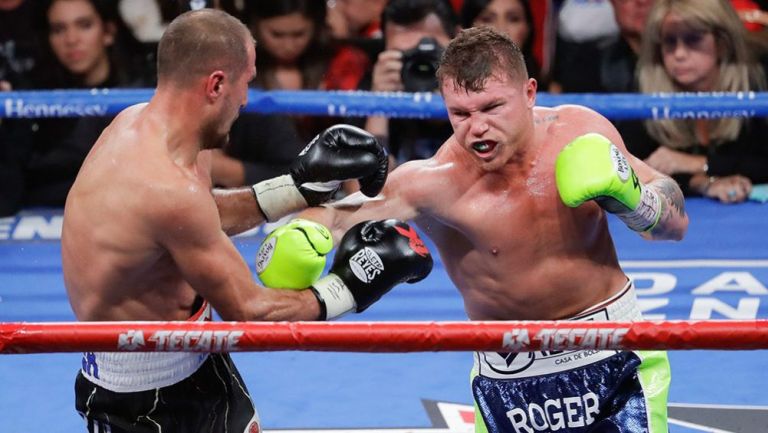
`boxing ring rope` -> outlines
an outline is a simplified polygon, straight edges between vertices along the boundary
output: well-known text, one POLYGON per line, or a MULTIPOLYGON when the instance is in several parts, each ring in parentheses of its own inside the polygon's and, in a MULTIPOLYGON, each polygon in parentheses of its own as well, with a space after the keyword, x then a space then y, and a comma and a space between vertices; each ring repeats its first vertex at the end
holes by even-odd
MULTIPOLYGON (((747 117, 768 116, 768 92, 715 93, 615 94, 557 94, 540 93, 537 97, 537 104, 541 106, 553 106, 567 104, 577 104, 589 107, 612 119, 641 119, 747 117)), ((360 117, 375 115, 390 117, 432 119, 445 118, 447 114, 440 95, 431 93, 393 93, 354 91, 266 91, 250 90, 249 101, 244 111, 268 114, 297 114, 327 116, 360 117)), ((114 115, 128 106, 149 100, 153 94, 154 89, 93 89, 89 90, 59 90, 0 92, 0 118, 78 117, 114 115)))
POLYGON ((530 321, 400 322, 108 322, 0 323, 0 353, 27 353, 105 351, 176 351, 199 352, 274 351, 294 350, 311 351, 366 352, 482 351, 518 352, 549 350, 655 349, 676 350, 696 349, 741 350, 768 349, 768 320, 733 321, 729 320, 712 320, 708 321, 616 322, 530 321))

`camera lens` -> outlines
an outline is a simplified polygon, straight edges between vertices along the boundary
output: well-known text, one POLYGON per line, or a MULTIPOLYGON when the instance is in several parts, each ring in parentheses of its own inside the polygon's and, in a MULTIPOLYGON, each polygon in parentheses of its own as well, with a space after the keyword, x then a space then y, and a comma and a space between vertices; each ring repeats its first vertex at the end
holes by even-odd
POLYGON ((443 50, 441 46, 437 43, 435 39, 426 37, 421 39, 419 43, 414 47, 403 52, 403 65, 401 73, 401 77, 405 91, 412 92, 431 92, 437 89, 437 81, 436 74, 439 64, 439 60, 443 50))

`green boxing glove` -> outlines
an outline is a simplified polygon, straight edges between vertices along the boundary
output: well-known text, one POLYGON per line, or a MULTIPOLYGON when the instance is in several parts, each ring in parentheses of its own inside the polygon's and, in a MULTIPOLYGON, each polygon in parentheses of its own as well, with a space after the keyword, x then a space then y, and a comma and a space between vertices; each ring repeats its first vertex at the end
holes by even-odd
POLYGON ((555 166, 556 185, 562 201, 569 207, 576 207, 588 200, 594 200, 607 211, 615 214, 633 230, 641 232, 651 230, 658 223, 661 213, 661 201, 657 193, 651 188, 645 187, 639 180, 626 158, 616 146, 605 137, 596 133, 590 133, 578 137, 563 148, 557 158, 555 166))
POLYGON ((287 224, 278 228, 267 236, 259 248, 256 259, 256 268, 257 274, 265 286, 270 288, 303 289, 307 288, 318 280, 326 264, 326 256, 333 248, 332 236, 329 230, 321 224, 312 221, 301 219, 294 219, 287 224))

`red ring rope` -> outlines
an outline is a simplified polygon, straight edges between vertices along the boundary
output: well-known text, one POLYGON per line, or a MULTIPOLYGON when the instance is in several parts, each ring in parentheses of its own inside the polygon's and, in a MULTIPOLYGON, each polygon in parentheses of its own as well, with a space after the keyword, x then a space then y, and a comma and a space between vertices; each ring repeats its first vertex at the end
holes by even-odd
POLYGON ((703 349, 736 350, 768 348, 768 320, 735 321, 712 320, 704 321, 624 322, 522 321, 404 322, 203 322, 104 322, 0 323, 0 353, 80 352, 85 351, 183 351, 206 352, 302 350, 306 351, 379 352, 454 351, 476 350, 512 352, 577 349, 703 349))

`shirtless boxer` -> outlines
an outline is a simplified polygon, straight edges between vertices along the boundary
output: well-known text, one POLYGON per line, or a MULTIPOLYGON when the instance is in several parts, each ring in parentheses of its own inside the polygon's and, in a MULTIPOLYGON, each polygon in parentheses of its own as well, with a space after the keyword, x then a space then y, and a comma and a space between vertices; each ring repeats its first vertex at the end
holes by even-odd
MULTIPOLYGON (((398 233, 408 226, 394 220, 364 223, 350 230, 341 243, 329 275, 316 282, 311 290, 272 290, 256 285, 248 266, 228 236, 268 220, 273 220, 328 199, 345 179, 359 179, 362 191, 374 197, 382 188, 387 172, 387 154, 369 133, 345 125, 328 128, 300 153, 288 174, 241 190, 211 191, 209 151, 225 142, 230 126, 247 100, 248 82, 256 75, 254 42, 247 28, 235 18, 216 10, 207 9, 180 15, 166 30, 158 46, 158 87, 150 102, 127 108, 106 128, 85 161, 66 201, 62 239, 63 274, 71 305, 79 321, 130 321, 209 320, 214 307, 224 320, 302 320, 331 319, 351 310, 362 311, 396 283, 421 279, 431 270, 431 257, 423 249, 411 250, 412 239, 398 233), (365 248, 387 267, 366 283, 356 279, 349 267, 350 256, 365 248), (335 297, 344 298, 345 309, 338 309, 335 297)), ((249 395, 228 354, 182 353, 85 353, 76 382, 76 407, 86 420, 89 432, 259 432, 258 418, 249 395)))
MULTIPOLYGON (((463 296, 466 312, 471 320, 632 320, 641 319, 632 284, 620 267, 603 210, 611 211, 647 239, 682 239, 688 223, 681 191, 673 180, 657 172, 629 154, 613 125, 601 115, 581 106, 535 107, 536 82, 528 77, 520 50, 506 37, 488 28, 466 29, 448 45, 437 75, 454 133, 431 159, 408 162, 392 171, 378 200, 354 200, 302 212, 301 217, 325 223, 337 236, 357 221, 386 216, 413 221, 434 241, 450 277, 463 296)), ((664 352, 584 352, 476 353, 472 378, 477 430, 501 433, 564 432, 666 432, 666 400, 669 381, 668 363, 664 352)))

